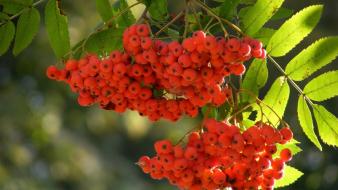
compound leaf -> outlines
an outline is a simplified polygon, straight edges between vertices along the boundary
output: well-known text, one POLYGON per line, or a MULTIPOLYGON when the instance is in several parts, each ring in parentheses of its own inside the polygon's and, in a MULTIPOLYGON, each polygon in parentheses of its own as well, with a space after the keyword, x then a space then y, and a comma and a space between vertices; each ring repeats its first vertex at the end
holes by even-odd
POLYGON ((319 21, 322 12, 323 6, 321 5, 314 5, 306 8, 294 15, 281 26, 275 33, 272 37, 268 44, 267 49, 268 53, 273 56, 278 57, 282 56, 289 52, 292 49, 300 42, 312 31, 319 21))

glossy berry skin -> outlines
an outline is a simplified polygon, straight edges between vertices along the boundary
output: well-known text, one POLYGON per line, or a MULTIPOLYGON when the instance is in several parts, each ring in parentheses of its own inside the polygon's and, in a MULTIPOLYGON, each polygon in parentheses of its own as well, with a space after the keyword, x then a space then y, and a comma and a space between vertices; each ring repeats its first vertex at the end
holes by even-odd
POLYGON ((280 132, 269 124, 259 123, 242 132, 235 126, 227 122, 220 122, 213 119, 206 119, 203 123, 203 132, 193 132, 188 136, 186 145, 179 144, 170 149, 172 151, 163 151, 163 144, 171 148, 171 143, 167 140, 162 140, 155 142, 155 149, 157 154, 152 158, 145 156, 141 157, 138 164, 144 172, 157 179, 166 179, 173 185, 181 189, 193 190, 197 189, 202 190, 206 189, 209 190, 223 189, 228 186, 234 189, 274 189, 275 181, 282 178, 284 173, 285 162, 291 159, 289 149, 283 149, 279 155, 275 155, 277 151, 276 144, 284 142, 284 139, 280 138, 278 142, 272 143, 264 135, 280 132), (149 172, 149 166, 153 166, 154 169, 149 172))

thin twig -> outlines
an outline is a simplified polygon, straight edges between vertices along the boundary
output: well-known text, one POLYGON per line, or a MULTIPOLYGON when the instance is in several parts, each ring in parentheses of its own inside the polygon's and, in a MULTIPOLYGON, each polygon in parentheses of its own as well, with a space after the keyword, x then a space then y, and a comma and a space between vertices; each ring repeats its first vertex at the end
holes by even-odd
POLYGON ((187 36, 189 24, 188 15, 189 11, 188 6, 189 8, 189 1, 185 1, 186 4, 185 9, 185 18, 184 16, 185 24, 183 36, 185 39, 187 36))
POLYGON ((232 118, 238 115, 238 114, 244 111, 250 107, 251 107, 253 103, 249 103, 251 104, 248 104, 242 108, 238 110, 234 113, 228 118, 229 120, 234 119, 232 118))
POLYGON ((269 55, 267 57, 274 65, 283 75, 290 83, 299 93, 299 94, 304 96, 305 100, 312 106, 315 104, 307 97, 299 86, 289 77, 282 67, 278 64, 276 60, 274 59, 269 55))
POLYGON ((219 17, 215 12, 202 2, 198 0, 194 0, 194 2, 195 2, 202 8, 206 11, 212 16, 228 25, 230 27, 237 32, 243 36, 245 36, 245 35, 238 26, 237 26, 226 19, 219 17))
POLYGON ((155 36, 157 36, 163 32, 163 30, 165 30, 167 28, 177 20, 184 14, 184 11, 181 11, 180 13, 176 15, 173 19, 164 26, 156 33, 155 32, 155 36))
POLYGON ((198 16, 197 13, 196 9, 192 6, 193 13, 194 17, 197 22, 197 24, 198 24, 200 29, 202 30, 203 28, 200 22, 200 21, 197 16, 198 16))

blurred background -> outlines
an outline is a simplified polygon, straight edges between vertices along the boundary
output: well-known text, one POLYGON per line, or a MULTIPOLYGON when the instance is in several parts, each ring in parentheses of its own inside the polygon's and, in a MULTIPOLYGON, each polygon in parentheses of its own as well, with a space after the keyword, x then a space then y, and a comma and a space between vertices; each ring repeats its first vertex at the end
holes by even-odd
MULTIPOLYGON (((22 53, 15 58, 10 52, 0 57, 0 190, 33 190, 38 189, 57 190, 61 189, 70 190, 148 190, 153 189, 162 190, 175 190, 164 181, 154 181, 142 173, 140 169, 134 164, 141 155, 153 155, 153 149, 152 145, 155 140, 166 138, 176 141, 192 128, 196 126, 200 120, 185 118, 176 123, 170 123, 162 121, 154 123, 140 117, 134 112, 128 112, 122 115, 107 111, 100 110, 96 106, 88 108, 81 107, 77 105, 75 96, 66 85, 48 80, 45 75, 45 69, 57 61, 49 44, 45 29, 42 27, 31 45, 22 53)), ((303 171, 305 175, 294 184, 286 189, 333 190, 338 188, 338 153, 336 148, 324 146, 322 153, 303 135, 297 121, 296 115, 297 92, 292 88, 292 93, 285 117, 295 132, 295 138, 303 143, 299 146, 304 150, 293 158, 291 165, 303 171)), ((284 7, 292 8, 297 11, 308 5, 321 3, 325 5, 324 13, 320 23, 313 33, 284 58, 278 60, 283 68, 288 61, 302 49, 318 38, 333 35, 338 35, 338 1, 332 0, 318 0, 296 1, 286 0, 284 7)), ((100 18, 96 10, 94 1, 73 0, 63 2, 63 8, 69 19, 71 40, 73 45, 83 38, 100 22, 100 18)), ((338 99, 323 102, 333 114, 338 115, 338 99)), ((280 74, 270 65, 270 82, 262 92, 262 96, 268 88, 272 81, 280 74)), ((321 71, 338 69, 337 61, 321 71)), ((176 9, 178 1, 168 0, 171 8, 176 9)), ((43 11, 44 4, 39 6, 39 10, 43 11)), ((271 26, 276 28, 279 23, 275 23, 271 26)))

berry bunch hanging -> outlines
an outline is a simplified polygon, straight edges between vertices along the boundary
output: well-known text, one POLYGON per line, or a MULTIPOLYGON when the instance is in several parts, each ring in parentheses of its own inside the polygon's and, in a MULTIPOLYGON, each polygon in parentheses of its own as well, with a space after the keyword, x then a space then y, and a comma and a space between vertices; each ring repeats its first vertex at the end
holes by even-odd
POLYGON ((182 189, 193 190, 211 190, 228 188, 237 189, 273 189, 275 180, 281 179, 283 175, 284 164, 292 159, 291 151, 287 148, 282 150, 276 155, 277 150, 276 144, 284 144, 290 141, 293 135, 289 128, 284 128, 277 130, 268 124, 259 122, 241 133, 238 126, 232 125, 226 122, 219 122, 213 119, 208 119, 204 122, 203 131, 193 132, 189 135, 186 146, 174 145, 168 140, 161 140, 154 143, 156 154, 154 157, 142 156, 139 160, 138 164, 145 173, 149 174, 155 180, 166 179, 172 184, 182 189))
POLYGON ((266 55, 261 42, 247 37, 242 39, 218 37, 207 35, 202 31, 195 31, 192 37, 184 39, 182 43, 175 41, 167 42, 150 38, 150 28, 145 23, 128 27, 123 34, 123 43, 124 51, 112 51, 110 56, 100 58, 94 54, 89 54, 79 60, 68 60, 64 68, 59 70, 56 66, 50 66, 47 70, 47 76, 51 79, 67 82, 74 93, 78 93, 78 103, 82 106, 87 106, 98 103, 102 109, 111 110, 121 113, 127 109, 134 110, 154 121, 164 118, 175 122, 184 114, 194 117, 198 115, 199 108, 209 104, 216 106, 224 104, 231 95, 231 88, 225 84, 224 78, 231 74, 240 75, 246 71, 243 62, 254 57, 264 59, 266 55))

